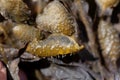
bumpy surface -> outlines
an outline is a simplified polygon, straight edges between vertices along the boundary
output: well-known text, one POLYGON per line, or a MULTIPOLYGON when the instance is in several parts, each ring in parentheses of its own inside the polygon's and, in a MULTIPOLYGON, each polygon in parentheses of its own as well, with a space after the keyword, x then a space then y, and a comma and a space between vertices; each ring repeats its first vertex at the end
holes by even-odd
POLYGON ((59 55, 67 54, 75 52, 80 50, 84 47, 83 46, 79 46, 73 39, 67 36, 60 34, 53 34, 51 35, 46 39, 41 41, 39 41, 35 40, 30 43, 27 48, 27 51, 31 53, 40 57, 47 57, 59 55))
POLYGON ((30 26, 23 24, 19 24, 13 28, 13 33, 16 38, 21 40, 22 41, 28 42, 33 40, 34 39, 42 39, 43 36, 42 35, 39 30, 33 27, 34 26, 30 26))
POLYGON ((19 22, 23 21, 28 20, 29 12, 27 5, 21 0, 0 0, 0 12, 2 12, 2 15, 7 18, 12 19, 14 21, 19 22))
POLYGON ((50 32, 53 33, 62 33, 68 35, 70 35, 75 32, 75 25, 76 27, 75 21, 73 17, 71 15, 63 5, 64 4, 62 4, 58 1, 54 1, 50 3, 45 7, 45 8, 43 12, 43 14, 39 14, 37 17, 36 22, 38 24, 38 28, 42 29, 40 30, 45 30, 50 32))
POLYGON ((119 57, 120 53, 120 44, 119 37, 118 33, 111 24, 102 20, 99 25, 98 32, 99 36, 98 34, 100 43, 103 53, 102 51, 104 59, 108 60, 107 61, 106 60, 107 64, 112 64, 116 65, 116 62, 119 57))

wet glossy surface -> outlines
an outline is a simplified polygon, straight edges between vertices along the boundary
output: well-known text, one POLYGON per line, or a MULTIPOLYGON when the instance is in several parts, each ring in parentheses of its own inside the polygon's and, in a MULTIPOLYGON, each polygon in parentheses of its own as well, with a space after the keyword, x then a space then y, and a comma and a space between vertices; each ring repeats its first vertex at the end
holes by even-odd
POLYGON ((79 51, 79 50, 83 49, 83 46, 79 46, 73 39, 67 36, 59 34, 53 34, 51 35, 47 38, 46 39, 41 41, 37 41, 35 40, 30 43, 27 48, 27 51, 31 53, 40 57, 46 57, 60 55, 67 54, 79 51))
POLYGON ((73 17, 72 16, 63 5, 64 4, 62 4, 58 1, 54 1, 50 3, 45 7, 45 8, 43 12, 43 14, 39 14, 36 19, 36 23, 38 24, 38 28, 42 30, 50 31, 52 33, 62 33, 67 35, 71 35, 75 32, 75 28, 76 24, 75 26, 75 21, 73 17))
POLYGON ((26 42, 32 41, 34 39, 42 39, 43 36, 38 29, 32 26, 27 25, 23 24, 19 24, 13 28, 13 33, 16 38, 26 42))

